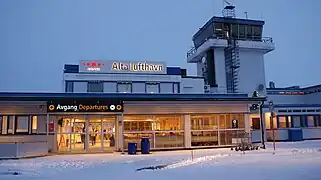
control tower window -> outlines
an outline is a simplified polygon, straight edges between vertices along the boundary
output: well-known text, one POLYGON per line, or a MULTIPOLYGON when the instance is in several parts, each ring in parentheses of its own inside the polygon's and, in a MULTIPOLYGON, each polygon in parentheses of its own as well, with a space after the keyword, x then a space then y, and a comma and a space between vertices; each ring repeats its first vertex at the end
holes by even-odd
POLYGON ((215 23, 215 33, 216 37, 223 38, 225 34, 223 30, 223 23, 215 23))
POLYGON ((246 25, 246 31, 247 37, 245 38, 249 39, 252 39, 252 34, 253 36, 252 31, 252 26, 248 25, 247 27, 246 25))
POLYGON ((234 38, 238 38, 238 32, 239 34, 238 29, 238 24, 232 24, 232 37, 234 38))
POLYGON ((261 40, 262 27, 260 26, 253 26, 253 32, 254 40, 261 40))
POLYGON ((245 27, 247 26, 243 25, 240 24, 239 27, 239 39, 245 39, 246 35, 245 27))

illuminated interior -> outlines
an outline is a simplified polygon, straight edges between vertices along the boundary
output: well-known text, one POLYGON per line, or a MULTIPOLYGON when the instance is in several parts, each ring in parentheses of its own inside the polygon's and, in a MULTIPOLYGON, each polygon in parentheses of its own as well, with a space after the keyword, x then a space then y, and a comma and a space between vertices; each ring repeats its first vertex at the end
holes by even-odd
POLYGON ((145 116, 138 115, 136 116, 124 116, 124 143, 125 149, 127 149, 128 142, 136 142, 138 146, 138 149, 140 149, 140 141, 142 137, 149 137, 151 145, 151 148, 167 148, 180 147, 184 147, 184 132, 183 121, 180 115, 167 115, 145 116))
POLYGON ((57 147, 58 151, 73 151, 71 152, 80 151, 103 151, 112 150, 115 146, 115 126, 116 118, 115 116, 93 115, 83 116, 85 115, 71 115, 69 116, 55 116, 57 124, 57 147))

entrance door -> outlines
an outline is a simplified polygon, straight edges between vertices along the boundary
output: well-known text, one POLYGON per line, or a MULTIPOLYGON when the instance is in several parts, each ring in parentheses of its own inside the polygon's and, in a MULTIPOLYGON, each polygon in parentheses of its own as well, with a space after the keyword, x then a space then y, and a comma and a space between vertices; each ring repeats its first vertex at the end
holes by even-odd
POLYGON ((88 134, 87 134, 89 142, 88 143, 88 151, 92 151, 90 152, 97 151, 101 151, 102 149, 102 124, 101 115, 88 115, 88 134))
POLYGON ((102 146, 104 151, 111 151, 115 150, 115 141, 116 143, 115 134, 115 123, 116 119, 115 116, 104 116, 102 119, 102 131, 103 131, 102 135, 103 139, 103 143, 102 146))

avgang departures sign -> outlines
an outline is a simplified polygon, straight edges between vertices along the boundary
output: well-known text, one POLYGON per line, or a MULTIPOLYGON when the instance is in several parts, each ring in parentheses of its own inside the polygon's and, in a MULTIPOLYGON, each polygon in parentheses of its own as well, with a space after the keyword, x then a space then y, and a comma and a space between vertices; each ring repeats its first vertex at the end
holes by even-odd
POLYGON ((123 112, 123 103, 120 101, 105 101, 85 100, 75 100, 71 101, 63 100, 56 101, 48 101, 47 104, 47 111, 50 112, 123 112))
POLYGON ((116 61, 108 60, 110 61, 90 60, 81 60, 79 66, 79 72, 92 73, 138 73, 159 74, 166 74, 167 72, 166 62, 148 61, 116 61))

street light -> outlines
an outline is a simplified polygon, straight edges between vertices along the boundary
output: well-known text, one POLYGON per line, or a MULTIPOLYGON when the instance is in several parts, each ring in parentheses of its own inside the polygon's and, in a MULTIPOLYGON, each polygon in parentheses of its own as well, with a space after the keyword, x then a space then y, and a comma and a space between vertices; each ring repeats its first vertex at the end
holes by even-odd
POLYGON ((272 123, 272 131, 273 141, 273 145, 274 151, 276 150, 275 143, 275 131, 273 117, 274 119, 274 111, 273 113, 274 109, 274 106, 273 101, 269 101, 269 106, 270 116, 270 120, 272 123))

